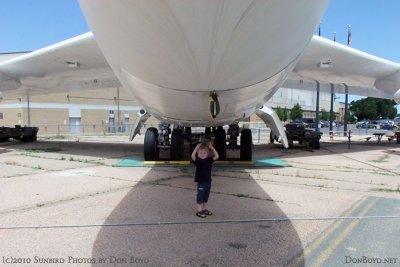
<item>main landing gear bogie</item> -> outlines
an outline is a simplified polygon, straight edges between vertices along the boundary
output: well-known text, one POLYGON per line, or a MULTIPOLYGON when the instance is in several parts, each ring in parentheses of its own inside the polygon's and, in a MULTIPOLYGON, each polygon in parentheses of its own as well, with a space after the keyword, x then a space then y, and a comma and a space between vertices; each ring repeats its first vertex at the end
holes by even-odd
POLYGON ((192 133, 191 127, 178 127, 172 130, 169 124, 161 123, 159 126, 159 130, 153 127, 147 128, 144 140, 144 161, 157 161, 160 157, 160 149, 165 150, 170 150, 170 160, 176 161, 186 159, 185 155, 189 157, 192 151, 197 143, 207 141, 213 141, 213 144, 219 155, 219 160, 226 160, 227 154, 227 149, 233 150, 240 149, 240 160, 245 161, 252 161, 252 134, 250 129, 242 129, 240 136, 240 147, 237 143, 239 135, 239 125, 230 125, 227 133, 222 126, 214 128, 207 127, 204 133, 192 133), (189 147, 189 153, 185 153, 185 148, 189 147))

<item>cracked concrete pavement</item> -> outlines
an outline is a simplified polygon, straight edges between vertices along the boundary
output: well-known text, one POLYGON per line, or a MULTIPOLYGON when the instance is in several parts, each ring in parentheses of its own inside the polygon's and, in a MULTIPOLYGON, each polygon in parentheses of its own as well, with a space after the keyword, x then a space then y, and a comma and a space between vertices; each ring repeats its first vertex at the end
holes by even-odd
POLYGON ((49 266, 48 261, 60 266, 128 266, 133 265, 162 266, 279 266, 287 264, 325 229, 329 228, 333 221, 312 219, 340 216, 359 200, 370 196, 393 199, 400 199, 400 146, 390 142, 373 143, 359 140, 352 143, 351 149, 347 148, 346 139, 323 140, 320 150, 310 151, 298 146, 286 152, 277 145, 268 144, 255 146, 254 157, 278 157, 290 163, 291 167, 277 168, 234 168, 222 167, 214 168, 210 208, 215 214, 202 220, 195 216, 195 185, 193 181, 193 167, 111 167, 120 159, 128 156, 141 157, 143 146, 117 140, 92 137, 83 141, 57 140, 28 143, 9 142, 0 144, 0 257, 1 265, 9 264, 8 260, 20 260, 20 266, 49 266), (295 220, 302 217, 308 220, 295 220))

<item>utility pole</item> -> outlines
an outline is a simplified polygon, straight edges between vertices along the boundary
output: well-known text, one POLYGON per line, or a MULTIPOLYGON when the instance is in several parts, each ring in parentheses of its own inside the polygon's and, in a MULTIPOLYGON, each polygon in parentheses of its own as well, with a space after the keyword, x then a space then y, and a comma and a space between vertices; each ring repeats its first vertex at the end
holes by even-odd
POLYGON ((350 46, 351 42, 351 25, 349 25, 348 28, 348 35, 347 46, 350 46))

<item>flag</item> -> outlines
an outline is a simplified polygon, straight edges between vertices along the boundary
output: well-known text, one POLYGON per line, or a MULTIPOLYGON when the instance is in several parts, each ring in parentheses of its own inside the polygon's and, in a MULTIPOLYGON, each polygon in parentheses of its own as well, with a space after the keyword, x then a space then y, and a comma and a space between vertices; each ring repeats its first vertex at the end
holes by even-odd
POLYGON ((348 33, 347 46, 350 46, 351 42, 351 25, 349 25, 348 28, 348 33))

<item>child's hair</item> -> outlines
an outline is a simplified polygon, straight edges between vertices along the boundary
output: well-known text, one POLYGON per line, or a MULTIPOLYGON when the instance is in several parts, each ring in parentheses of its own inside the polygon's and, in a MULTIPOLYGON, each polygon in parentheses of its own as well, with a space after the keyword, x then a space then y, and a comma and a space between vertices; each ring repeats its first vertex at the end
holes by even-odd
POLYGON ((200 148, 199 146, 199 150, 202 149, 207 150, 208 153, 208 147, 206 143, 201 143, 200 148))

